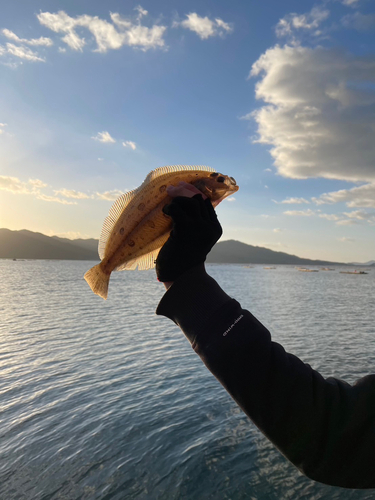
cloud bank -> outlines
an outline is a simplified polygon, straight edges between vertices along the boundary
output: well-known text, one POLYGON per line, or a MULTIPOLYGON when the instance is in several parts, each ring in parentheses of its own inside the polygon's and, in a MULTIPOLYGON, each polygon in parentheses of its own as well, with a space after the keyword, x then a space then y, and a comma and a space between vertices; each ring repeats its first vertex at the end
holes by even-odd
POLYGON ((30 179, 26 182, 21 181, 18 177, 4 176, 0 176, 0 190, 4 190, 10 192, 14 194, 27 194, 35 196, 37 199, 45 201, 61 203, 67 205, 77 204, 74 202, 70 202, 66 200, 59 198, 55 196, 51 196, 46 194, 41 191, 42 189, 47 187, 47 184, 42 181, 38 179, 30 179))
POLYGON ((318 205, 326 204, 345 203, 348 207, 353 208, 365 207, 368 208, 375 208, 375 182, 357 187, 323 194, 317 198, 313 198, 313 201, 318 205))
POLYGON ((277 45, 264 53, 252 66, 250 77, 262 77, 256 85, 256 98, 264 101, 265 105, 242 118, 255 119, 258 126, 258 136, 255 142, 272 146, 270 151, 279 174, 289 178, 302 179, 316 177, 352 181, 375 182, 375 143, 374 139, 375 123, 375 56, 356 57, 339 50, 286 45, 282 47, 277 45))
POLYGON ((84 193, 76 190, 63 188, 57 190, 53 189, 54 196, 42 191, 49 186, 39 179, 30 179, 25 182, 16 177, 6 176, 0 176, 0 191, 2 190, 10 192, 17 195, 32 195, 42 201, 59 203, 66 205, 76 205, 78 201, 69 201, 64 198, 79 200, 95 200, 114 201, 126 191, 115 190, 102 192, 96 192, 92 194, 84 193))

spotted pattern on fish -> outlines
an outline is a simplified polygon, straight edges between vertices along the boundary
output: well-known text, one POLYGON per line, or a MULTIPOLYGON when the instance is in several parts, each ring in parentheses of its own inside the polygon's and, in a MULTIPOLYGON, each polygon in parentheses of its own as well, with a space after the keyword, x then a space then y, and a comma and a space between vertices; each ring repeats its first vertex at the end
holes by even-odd
POLYGON ((219 173, 208 167, 196 166, 184 166, 178 165, 155 169, 148 175, 140 187, 119 197, 113 205, 104 223, 99 243, 99 255, 101 262, 89 270, 84 276, 94 293, 106 299, 110 275, 115 270, 151 269, 155 264, 155 260, 160 249, 168 238, 171 228, 171 218, 162 212, 162 208, 171 201, 166 188, 170 185, 176 186, 181 181, 193 184, 211 200, 215 207, 221 200, 238 190, 238 186, 233 178, 219 173))

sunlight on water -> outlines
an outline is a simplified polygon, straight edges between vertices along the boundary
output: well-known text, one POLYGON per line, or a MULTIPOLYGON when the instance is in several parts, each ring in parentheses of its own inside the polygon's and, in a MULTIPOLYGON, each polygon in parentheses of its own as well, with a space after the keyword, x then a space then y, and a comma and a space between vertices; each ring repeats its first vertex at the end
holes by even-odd
MULTIPOLYGON (((1 291, 0 389, 1 393, 0 499, 133 499, 297 499, 372 499, 373 493, 328 487, 303 478, 258 431, 205 368, 177 327, 168 320, 155 315, 155 308, 163 293, 163 286, 156 282, 154 271, 113 273, 107 302, 92 294, 82 277, 92 262, 42 261, 0 261, 1 291)), ((293 267, 280 267, 273 271, 239 266, 208 266, 208 270, 229 294, 238 300, 269 328, 275 340, 326 376, 334 376, 351 382, 375 369, 375 293, 374 270, 363 276, 343 275, 338 272, 298 273, 293 267)))

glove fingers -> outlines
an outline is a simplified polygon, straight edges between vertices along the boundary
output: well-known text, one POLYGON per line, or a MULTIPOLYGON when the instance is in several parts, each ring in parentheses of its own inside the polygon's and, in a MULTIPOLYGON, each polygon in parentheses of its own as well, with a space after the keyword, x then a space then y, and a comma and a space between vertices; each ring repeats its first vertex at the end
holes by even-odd
MULTIPOLYGON (((201 195, 197 194, 191 198, 185 197, 177 197, 173 199, 169 206, 171 207, 178 206, 180 210, 182 210, 186 214, 186 218, 190 218, 196 220, 202 216, 200 204, 199 200, 203 201, 201 195)), ((166 214, 170 215, 169 213, 166 214)), ((170 208, 167 209, 170 210, 170 208)))
POLYGON ((193 197, 197 202, 197 206, 199 206, 200 214, 201 217, 206 221, 210 221, 211 217, 208 208, 210 204, 212 206, 210 201, 208 198, 202 199, 204 198, 200 195, 198 194, 193 197))
POLYGON ((186 213, 184 209, 177 203, 175 203, 175 198, 171 203, 164 206, 162 210, 164 213, 172 218, 174 224, 177 224, 181 226, 185 226, 188 222, 188 218, 186 213))
POLYGON ((207 198, 204 202, 207 212, 209 218, 212 222, 216 222, 218 221, 216 212, 210 200, 210 199, 207 198))
POLYGON ((192 198, 198 199, 201 212, 201 216, 207 221, 214 222, 218 222, 217 216, 214 208, 209 198, 207 198, 203 199, 200 195, 196 195, 192 198))

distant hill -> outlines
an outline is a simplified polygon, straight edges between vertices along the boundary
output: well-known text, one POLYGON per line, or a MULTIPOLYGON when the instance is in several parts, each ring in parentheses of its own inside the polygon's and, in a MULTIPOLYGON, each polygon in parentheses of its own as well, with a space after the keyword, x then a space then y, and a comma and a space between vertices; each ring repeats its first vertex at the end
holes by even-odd
POLYGON ((51 259, 74 260, 99 260, 97 249, 98 243, 96 240, 71 240, 60 238, 47 236, 40 233, 32 232, 27 230, 13 231, 6 229, 0 229, 0 258, 33 259, 51 259), (94 243, 95 241, 95 250, 93 249, 94 243))
POLYGON ((214 247, 208 256, 207 262, 212 263, 231 263, 254 264, 271 264, 308 265, 322 265, 343 264, 327 261, 306 259, 293 255, 282 252, 277 252, 263 247, 253 246, 234 240, 228 240, 219 243, 214 247))
POLYGON ((353 262, 349 264, 353 265, 357 265, 371 267, 371 266, 375 266, 375 261, 373 260, 363 263, 353 262))
POLYGON ((77 239, 71 240, 66 238, 62 238, 57 236, 53 236, 51 237, 59 241, 71 244, 90 251, 90 252, 94 252, 98 257, 98 240, 93 238, 89 239, 77 239))
MULTIPOLYGON (((54 236, 50 237, 42 234, 26 230, 14 231, 7 229, 0 229, 0 258, 21 259, 50 259, 73 260, 99 260, 98 253, 98 239, 79 239, 71 240, 54 236)), ((233 240, 229 240, 217 243, 206 259, 208 263, 266 264, 278 265, 282 264, 327 266, 335 264, 343 264, 326 261, 306 259, 282 252, 278 252, 262 247, 254 246, 233 240)), ((375 266, 375 260, 365 264, 375 266)))

